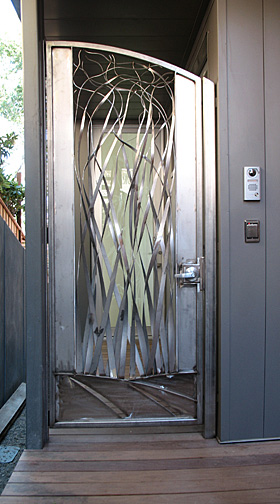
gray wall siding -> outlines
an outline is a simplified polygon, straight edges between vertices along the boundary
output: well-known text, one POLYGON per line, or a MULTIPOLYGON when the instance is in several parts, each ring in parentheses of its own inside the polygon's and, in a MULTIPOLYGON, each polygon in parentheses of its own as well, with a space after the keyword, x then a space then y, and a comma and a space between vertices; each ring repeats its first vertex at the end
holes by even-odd
POLYGON ((222 441, 280 436, 280 412, 279 399, 280 387, 279 344, 280 324, 278 287, 280 276, 277 246, 279 242, 280 228, 278 216, 280 173, 277 163, 279 156, 279 98, 278 93, 279 73, 278 62, 280 51, 280 2, 268 0, 219 0, 218 18, 219 28, 218 116, 219 162, 220 268, 219 282, 220 302, 220 336, 219 340, 220 358, 219 435, 222 441), (262 172, 262 198, 260 202, 243 202, 243 166, 261 166, 262 172), (248 244, 244 242, 244 219, 260 219, 261 237, 260 243, 248 244))
POLYGON ((230 188, 229 182, 228 135, 228 115, 229 113, 227 105, 228 97, 228 88, 227 81, 228 77, 227 60, 227 9, 226 0, 221 0, 218 5, 218 66, 217 99, 218 106, 217 113, 217 183, 218 229, 218 252, 217 256, 218 262, 218 286, 217 290, 218 294, 218 394, 219 419, 221 425, 219 436, 229 440, 230 418, 230 398, 229 394, 230 374, 230 327, 229 323, 230 313, 230 278, 229 261, 230 239, 230 227, 229 229, 230 217, 228 207, 230 188), (223 284, 223 289, 221 289, 221 277, 223 284), (221 215, 221 208, 224 209, 221 215))
POLYGON ((208 75, 217 85, 217 128, 218 148, 217 152, 218 180, 217 200, 218 210, 218 278, 219 336, 218 397, 220 413, 219 437, 223 440, 254 438, 263 438, 263 424, 265 385, 266 305, 266 248, 265 139, 265 120, 263 50, 263 0, 215 0, 202 27, 187 68, 192 70, 206 32, 208 37, 208 75), (243 167, 247 165, 256 165, 262 167, 262 202, 243 202, 243 167), (257 244, 245 244, 244 239, 244 219, 260 219, 261 225, 261 242, 257 244))
POLYGON ((25 381, 25 343, 24 320, 24 250, 22 246, 0 216, 0 300, 1 298, 0 308, 0 408, 12 394, 20 384, 21 382, 25 381))
MULTIPOLYGON (((230 368, 231 374, 229 394, 230 398, 230 438, 240 438, 263 437, 264 363, 265 335, 265 239, 264 134, 263 69, 262 4, 261 0, 236 0, 228 2, 227 22, 228 48, 228 84, 229 178, 230 252, 229 257, 231 310, 230 317, 230 368), (260 166, 262 170, 262 202, 243 202, 243 166, 260 166), (260 243, 248 244, 244 242, 244 219, 260 219, 262 239, 260 243)), ((221 172, 221 191, 223 181, 221 172)))
POLYGON ((266 211, 267 255, 266 259, 267 269, 266 289, 267 299, 266 354, 265 399, 265 414, 264 437, 280 436, 280 311, 279 303, 280 299, 279 291, 280 277, 279 245, 280 233, 280 191, 280 105, 279 91, 280 73, 279 63, 280 51, 280 0, 266 0, 264 4, 264 46, 265 54, 264 73, 265 91, 266 161, 266 190, 267 206, 266 211))

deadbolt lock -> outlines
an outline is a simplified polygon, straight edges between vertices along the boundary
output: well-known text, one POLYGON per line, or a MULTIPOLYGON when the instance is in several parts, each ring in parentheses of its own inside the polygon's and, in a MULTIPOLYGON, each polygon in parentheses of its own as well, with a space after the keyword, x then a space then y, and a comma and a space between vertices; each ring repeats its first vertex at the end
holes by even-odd
POLYGON ((196 285, 199 291, 204 289, 203 274, 204 276, 204 258, 198 258, 197 261, 193 260, 188 260, 179 264, 178 267, 178 273, 175 274, 175 279, 179 280, 179 284, 180 288, 184 287, 188 287, 194 285, 196 285))

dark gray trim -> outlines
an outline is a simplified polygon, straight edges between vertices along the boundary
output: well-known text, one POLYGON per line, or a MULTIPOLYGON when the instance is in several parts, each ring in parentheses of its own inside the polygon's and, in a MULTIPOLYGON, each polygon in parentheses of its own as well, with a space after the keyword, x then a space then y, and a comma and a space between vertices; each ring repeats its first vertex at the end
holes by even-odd
POLYGON ((21 18, 21 1, 19 0, 11 0, 12 3, 14 8, 15 8, 17 14, 20 20, 21 18))
POLYGON ((229 324, 230 314, 230 276, 229 271, 230 243, 229 210, 228 212, 229 198, 229 186, 228 119, 228 86, 227 63, 228 54, 227 39, 227 0, 220 0, 218 8, 218 43, 219 65, 218 100, 219 103, 217 117, 217 136, 219 140, 217 157, 218 161, 217 174, 217 210, 218 220, 217 225, 218 233, 217 240, 218 280, 217 282, 218 326, 218 435, 219 439, 230 439, 230 419, 229 415, 230 409, 230 395, 229 391, 230 375, 230 328, 229 324), (221 242, 223 247, 222 254, 220 248, 221 242), (223 179, 221 192, 221 175, 223 179))
POLYGON ((47 363, 46 340, 46 236, 45 213, 45 175, 43 154, 44 150, 44 131, 43 68, 43 39, 40 27, 42 16, 39 15, 41 2, 34 0, 22 0, 22 12, 24 59, 24 93, 25 119, 25 155, 26 177, 26 315, 27 351, 27 447, 35 449, 42 448, 48 437, 47 420, 47 363))

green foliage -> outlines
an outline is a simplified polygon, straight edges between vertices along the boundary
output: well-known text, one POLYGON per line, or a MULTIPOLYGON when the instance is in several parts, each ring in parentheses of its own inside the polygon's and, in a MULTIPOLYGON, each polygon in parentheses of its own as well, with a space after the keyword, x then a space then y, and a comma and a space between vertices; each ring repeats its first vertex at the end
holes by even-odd
POLYGON ((4 202, 11 212, 14 218, 19 210, 24 208, 22 201, 24 200, 25 194, 24 188, 22 184, 18 184, 17 180, 10 175, 5 175, 3 166, 7 158, 10 154, 16 140, 18 136, 14 133, 10 133, 0 137, 0 195, 4 202))
MULTIPOLYGON (((15 124, 11 127, 15 127, 19 133, 23 127, 23 97, 22 74, 22 51, 20 46, 14 42, 7 42, 0 39, 0 63, 1 67, 0 78, 0 115, 9 121, 15 124)), ((14 132, 0 136, 0 195, 6 205, 15 217, 19 210, 24 208, 22 202, 24 199, 24 187, 17 182, 16 178, 10 175, 6 175, 4 171, 4 165, 11 152, 19 135, 14 132)))
POLYGON ((6 42, 0 39, 0 63, 1 67, 0 86, 0 114, 7 119, 16 123, 22 122, 23 116, 23 96, 22 73, 22 51, 20 46, 13 42, 6 42))
POLYGON ((10 92, 7 91, 3 85, 0 89, 0 114, 8 120, 15 122, 22 122, 23 106, 23 91, 21 85, 18 85, 10 92))
POLYGON ((2 167, 5 161, 10 154, 11 151, 14 146, 16 139, 17 141, 17 136, 13 131, 12 133, 4 135, 5 136, 0 137, 0 167, 2 167))
POLYGON ((14 42, 7 42, 0 39, 0 58, 2 59, 6 58, 7 61, 10 68, 9 73, 12 72, 17 72, 22 69, 22 50, 19 44, 17 44, 14 42))

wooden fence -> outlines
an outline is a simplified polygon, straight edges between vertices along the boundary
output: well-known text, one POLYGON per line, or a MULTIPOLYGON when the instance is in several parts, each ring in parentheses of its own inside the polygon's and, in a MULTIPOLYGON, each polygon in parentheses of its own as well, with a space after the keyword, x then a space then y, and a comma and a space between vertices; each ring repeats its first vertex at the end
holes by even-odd
MULTIPOLYGON (((25 366, 26 368, 24 317, 25 317, 24 302, 24 262, 25 250, 18 239, 23 239, 18 232, 17 238, 2 217, 0 217, 0 407, 5 403, 22 382, 25 382, 25 366)), ((0 207, 2 213, 2 204, 0 207)))
POLYGON ((21 228, 5 204, 1 197, 0 198, 0 215, 6 223, 16 237, 23 246, 25 245, 25 236, 21 228))

